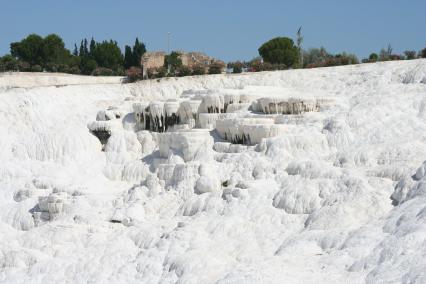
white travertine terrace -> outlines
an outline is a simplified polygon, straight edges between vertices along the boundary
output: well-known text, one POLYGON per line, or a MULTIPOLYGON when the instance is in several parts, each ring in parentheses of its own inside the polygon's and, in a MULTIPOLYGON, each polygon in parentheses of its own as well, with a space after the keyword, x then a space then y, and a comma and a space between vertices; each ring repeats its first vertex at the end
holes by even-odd
POLYGON ((0 76, 0 283, 349 283, 425 283, 426 185, 426 60, 405 60, 349 66, 227 75, 194 76, 144 81, 126 84, 105 84, 94 77, 79 83, 53 74, 44 74, 42 82, 32 74, 0 76), (291 99, 315 98, 318 108, 313 113, 299 107, 291 115, 270 104, 291 99), (223 96, 223 113, 209 113, 198 108, 205 95, 217 107, 215 96, 223 96), (163 124, 160 133, 151 129, 150 105, 163 124), (173 115, 178 104, 178 122, 172 126, 164 117, 173 115), (266 114, 257 101, 267 97, 266 114), (50 78, 55 85, 62 82, 62 86, 45 87, 50 78), (102 143, 102 133, 111 135, 102 143), (236 105, 246 104, 243 110, 236 105))
POLYGON ((181 123, 188 124, 190 124, 192 127, 195 126, 196 120, 197 120, 198 110, 201 103, 201 100, 186 100, 181 102, 178 111, 179 116, 181 123))
POLYGON ((207 129, 191 129, 187 130, 181 130, 174 132, 157 133, 157 139, 159 150, 160 157, 167 158, 171 155, 176 155, 180 156, 186 162, 192 161, 203 158, 210 149, 211 151, 213 144, 213 139, 207 129))
POLYGON ((198 121, 197 126, 201 128, 212 129, 216 128, 216 121, 226 119, 233 118, 237 118, 239 114, 233 113, 200 113, 198 116, 198 121))
MULTIPOLYGON (((223 94, 219 91, 211 92, 187 92, 188 99, 182 100, 154 101, 147 103, 137 103, 133 104, 134 117, 136 122, 135 130, 148 130, 156 132, 176 131, 197 128, 215 130, 222 139, 235 143, 241 143, 251 145, 257 144, 263 139, 283 134, 284 126, 279 124, 286 123, 288 115, 303 115, 303 113, 320 111, 321 106, 332 106, 333 99, 318 99, 306 97, 301 98, 287 97, 267 97, 257 94, 243 94, 226 90, 223 94)), ((102 114, 107 112, 98 112, 102 114)))
POLYGON ((319 104, 315 98, 293 98, 291 97, 287 99, 283 98, 265 97, 267 98, 262 98, 258 99, 259 109, 263 112, 267 114, 300 114, 306 112, 311 112, 319 110, 319 104))
POLYGON ((199 109, 199 113, 224 113, 225 111, 224 104, 225 106, 224 97, 222 94, 218 93, 214 93, 212 94, 208 94, 203 97, 199 109))
POLYGON ((242 112, 247 112, 249 109, 251 105, 251 103, 230 103, 232 104, 228 104, 226 110, 227 113, 242 112))
POLYGON ((258 143, 264 138, 268 138, 284 134, 285 129, 285 125, 278 124, 274 124, 274 118, 240 118, 238 119, 228 119, 220 120, 216 122, 216 130, 221 138, 222 138, 233 143, 242 144, 253 145, 258 143))

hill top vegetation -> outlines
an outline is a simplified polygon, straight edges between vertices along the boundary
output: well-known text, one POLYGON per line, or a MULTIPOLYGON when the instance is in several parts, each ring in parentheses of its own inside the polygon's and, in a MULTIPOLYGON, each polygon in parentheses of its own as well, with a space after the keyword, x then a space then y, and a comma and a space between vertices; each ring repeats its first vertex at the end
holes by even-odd
POLYGON ((140 61, 141 57, 146 51, 145 45, 136 38, 133 48, 129 46, 125 45, 125 54, 123 55, 121 50, 116 41, 112 40, 98 42, 91 38, 90 42, 86 39, 81 40, 79 49, 75 43, 72 54, 66 47, 61 37, 55 34, 52 34, 42 37, 36 34, 30 34, 25 38, 18 42, 14 42, 10 44, 10 54, 0 57, 0 71, 44 72, 59 72, 75 74, 92 75, 125 75, 125 70, 133 66, 140 66, 140 61))
MULTIPOLYGON (((54 33, 43 37, 36 34, 31 34, 18 42, 10 43, 10 53, 0 58, 0 72, 9 71, 34 72, 56 72, 100 76, 122 76, 127 75, 128 81, 135 81, 143 78, 141 63, 141 58, 146 51, 146 45, 136 37, 133 46, 126 45, 123 53, 115 40, 104 40, 99 42, 92 38, 90 40, 82 39, 79 45, 75 44, 72 52, 66 48, 62 38, 54 33)), ((331 54, 323 47, 304 50, 302 46, 303 40, 300 27, 296 35, 296 42, 287 37, 279 37, 271 39, 260 46, 258 50, 260 56, 249 61, 244 61, 229 62, 227 66, 229 71, 233 73, 281 70, 295 68, 310 68, 356 64, 360 63, 359 59, 353 54, 344 52, 337 54, 331 54)), ((166 56, 165 64, 155 73, 155 77, 199 75, 206 73, 204 69, 195 67, 191 69, 182 65, 178 52, 173 52, 166 56)), ((389 44, 386 49, 382 49, 377 53, 371 53, 368 58, 362 59, 361 63, 395 60, 409 60, 419 58, 426 58, 426 48, 418 52, 411 50, 407 50, 402 54, 395 54, 389 44)), ((222 66, 215 66, 208 69, 209 74, 222 73, 222 66)))

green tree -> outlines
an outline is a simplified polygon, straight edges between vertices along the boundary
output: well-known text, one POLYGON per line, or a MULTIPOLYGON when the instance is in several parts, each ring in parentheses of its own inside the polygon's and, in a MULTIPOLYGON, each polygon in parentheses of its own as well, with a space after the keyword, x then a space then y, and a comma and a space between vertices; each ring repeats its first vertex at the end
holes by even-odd
POLYGON ((43 39, 43 61, 40 65, 43 67, 50 65, 66 65, 68 60, 70 56, 69 50, 66 49, 62 38, 55 34, 50 34, 43 39))
POLYGON ((419 53, 419 57, 424 58, 426 58, 426 48, 422 49, 419 53))
POLYGON ((92 36, 90 43, 89 55, 92 56, 93 56, 96 46, 96 43, 93 37, 92 36))
POLYGON ((378 61, 379 57, 380 56, 376 53, 371 53, 369 56, 369 60, 370 62, 374 62, 378 61))
POLYGON ((125 48, 124 63, 124 67, 125 69, 129 69, 133 64, 134 60, 132 50, 130 46, 126 45, 125 48))
POLYGON ((263 44, 258 50, 264 61, 274 64, 284 64, 287 66, 291 67, 298 63, 299 58, 299 54, 297 46, 295 46, 293 40, 289 38, 285 37, 277 37, 263 44))
POLYGON ((181 66, 182 66, 182 61, 180 57, 180 53, 175 51, 174 51, 167 55, 165 56, 164 65, 164 66, 168 71, 170 74, 174 74, 177 69, 181 66))
POLYGON ((242 73, 242 69, 244 66, 244 64, 242 62, 238 61, 234 62, 232 62, 228 63, 228 68, 231 68, 233 73, 242 73))
POLYGON ((84 53, 85 55, 89 55, 88 43, 87 39, 84 39, 84 53))
POLYGON ((14 42, 10 44, 11 55, 23 61, 27 62, 31 65, 41 65, 43 62, 43 38, 36 34, 30 34, 24 39, 19 42, 14 42))
POLYGON ((390 60, 390 55, 389 55, 387 50, 383 49, 381 49, 379 54, 379 58, 378 61, 385 61, 390 60))
POLYGON ((81 60, 80 65, 80 69, 82 74, 89 75, 98 67, 98 65, 96 61, 87 56, 80 57, 81 60))
POLYGON ((72 57, 71 55, 68 61, 69 72, 73 74, 80 74, 80 72, 81 58, 78 56, 73 55, 72 57))
POLYGON ((11 55, 9 54, 2 57, 0 57, 0 72, 9 71, 13 71, 18 70, 18 61, 11 55))
POLYGON ((328 58, 332 57, 331 56, 326 50, 323 46, 319 48, 311 48, 308 50, 304 52, 304 67, 316 67, 324 65, 328 58))
POLYGON ((76 43, 74 46, 73 54, 74 56, 78 56, 78 51, 76 43))
POLYGON ((111 40, 109 41, 105 41, 96 44, 93 55, 94 60, 97 62, 98 67, 102 67, 110 69, 116 71, 121 68, 122 68, 123 64, 123 56, 119 47, 116 41, 111 40))
POLYGON ((297 42, 296 40, 298 50, 299 58, 299 67, 302 68, 303 66, 303 52, 302 47, 303 37, 301 32, 302 28, 301 26, 296 33, 297 37, 297 42))
POLYGON ((138 37, 137 39, 136 37, 135 43, 133 47, 132 53, 133 61, 132 66, 137 66, 137 67, 141 66, 141 58, 146 51, 146 48, 144 43, 139 41, 138 37))
POLYGON ((404 52, 404 53, 406 57, 407 60, 411 60, 416 58, 416 51, 412 50, 407 50, 405 51, 404 52))
POLYGON ((80 44, 79 51, 79 56, 81 57, 85 56, 84 46, 84 42, 82 39, 80 44))
POLYGON ((218 62, 212 62, 214 63, 210 64, 208 73, 211 74, 221 74, 224 67, 225 67, 224 64, 222 64, 218 62))

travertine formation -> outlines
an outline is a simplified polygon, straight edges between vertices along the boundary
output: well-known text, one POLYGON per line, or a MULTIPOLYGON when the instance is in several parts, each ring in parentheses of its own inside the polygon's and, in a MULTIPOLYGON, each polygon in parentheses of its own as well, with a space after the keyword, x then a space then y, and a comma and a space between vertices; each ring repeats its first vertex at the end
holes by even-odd
POLYGON ((28 80, 33 86, 41 82, 37 75, 27 75, 14 82, 20 75, 0 75, 0 181, 0 283, 136 282, 157 283, 425 283, 426 252, 425 245, 426 211, 426 110, 425 59, 286 71, 145 80, 134 84, 105 84, 95 78, 82 79, 82 85, 67 76, 45 75, 41 87, 28 87, 28 80), (291 98, 298 99, 307 111, 309 99, 316 102, 316 111, 286 114, 274 104, 287 104, 291 98), (145 120, 137 122, 133 103, 148 118, 162 116, 160 132, 145 129, 145 120), (104 129, 110 136, 103 147, 93 132, 104 129), (179 121, 172 125, 165 117, 177 110, 179 121), (261 98, 272 98, 260 108, 261 98), (321 98, 334 98, 333 105, 321 98))
MULTIPOLYGON (((135 131, 147 130, 153 132, 166 134, 157 135, 157 142, 162 156, 166 156, 169 151, 188 151, 191 145, 197 149, 199 143, 205 143, 206 134, 210 138, 210 131, 216 132, 216 137, 235 144, 256 145, 263 139, 285 134, 286 122, 292 115, 301 115, 306 112, 312 112, 319 111, 322 106, 331 104, 331 100, 319 99, 312 97, 265 97, 261 95, 245 94, 238 93, 233 90, 226 91, 211 91, 207 93, 197 92, 189 92, 177 100, 138 102, 133 104, 133 114, 135 122, 135 131)), ((109 109, 98 113, 96 122, 89 124, 89 128, 104 144, 109 137, 114 120, 121 117, 122 113, 115 109, 109 109)), ((193 158, 193 153, 189 154, 185 152, 183 155, 185 160, 193 158)))

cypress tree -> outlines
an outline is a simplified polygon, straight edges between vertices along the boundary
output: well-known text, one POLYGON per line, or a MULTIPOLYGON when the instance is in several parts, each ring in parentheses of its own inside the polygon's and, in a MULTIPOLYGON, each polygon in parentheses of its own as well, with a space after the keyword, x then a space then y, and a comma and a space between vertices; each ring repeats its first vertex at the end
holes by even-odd
POLYGON ((127 69, 133 66, 133 60, 134 62, 132 50, 130 46, 126 45, 125 48, 124 64, 124 68, 127 69))
POLYGON ((85 55, 84 51, 84 47, 83 40, 81 40, 81 42, 79 50, 79 56, 82 57, 85 55))
POLYGON ((76 44, 74 46, 73 54, 74 56, 78 56, 78 50, 76 44))
POLYGON ((96 48, 96 43, 93 37, 92 36, 90 43, 90 48, 89 52, 90 56, 93 56, 95 48, 96 48))
POLYGON ((89 53, 88 47, 88 43, 87 39, 84 39, 84 55, 88 55, 89 53))
POLYGON ((146 48, 143 42, 139 42, 139 40, 140 39, 136 38, 135 43, 133 47, 133 66, 140 66, 141 64, 141 59, 142 55, 146 52, 146 48))

